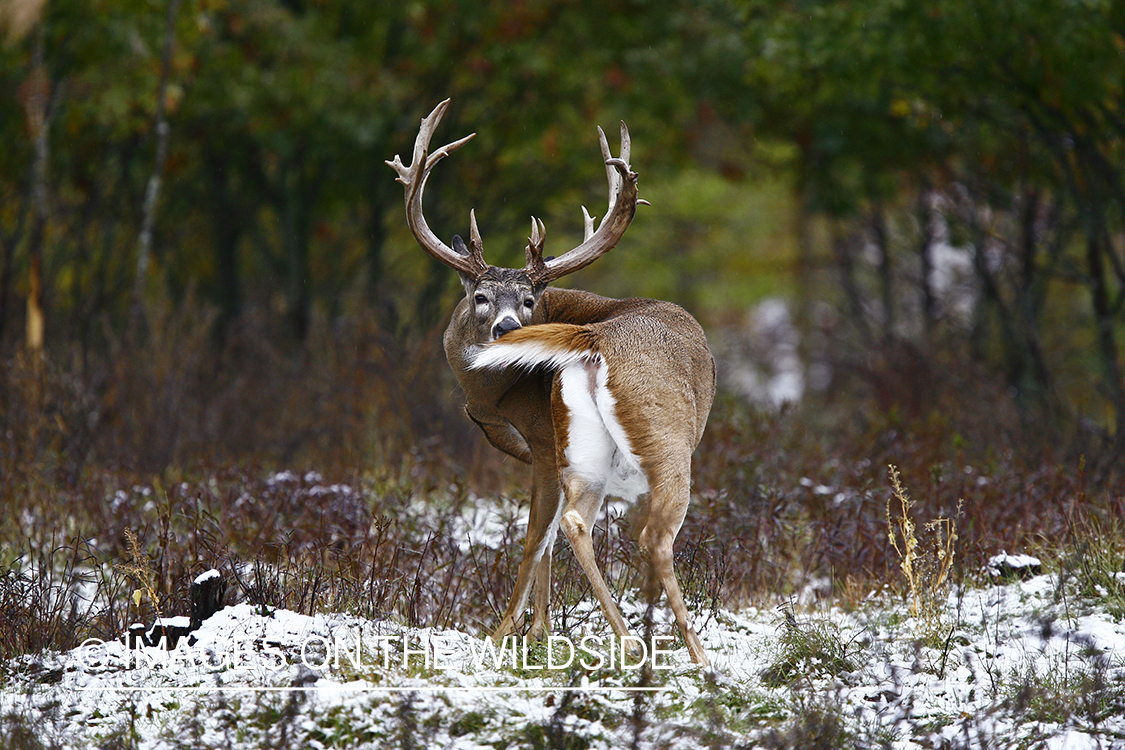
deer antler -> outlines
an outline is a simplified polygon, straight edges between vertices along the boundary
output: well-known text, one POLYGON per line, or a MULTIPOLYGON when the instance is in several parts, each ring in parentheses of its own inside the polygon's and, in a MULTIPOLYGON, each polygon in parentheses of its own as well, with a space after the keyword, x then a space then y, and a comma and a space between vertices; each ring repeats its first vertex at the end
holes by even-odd
MULTIPOLYGON (((533 218, 531 235, 528 239, 526 272, 534 285, 543 285, 585 267, 617 245, 631 222, 638 204, 648 204, 637 197, 637 173, 631 171, 629 163, 631 141, 626 125, 621 122, 621 156, 613 158, 603 129, 597 128, 609 186, 609 200, 606 214, 595 232, 593 218, 583 206, 584 239, 581 244, 559 257, 544 261, 542 254, 545 235, 544 223, 533 218)), ((404 165, 398 155, 386 163, 399 174, 397 180, 405 186, 405 201, 408 225, 419 244, 432 257, 473 279, 479 279, 488 268, 483 256, 483 247, 474 213, 470 212, 471 232, 467 253, 463 254, 442 242, 429 227, 424 217, 422 202, 426 180, 436 163, 467 143, 475 133, 429 153, 430 141, 450 102, 447 98, 423 119, 414 146, 412 164, 404 165)))
POLYGON ((556 279, 585 267, 616 246, 632 221, 637 204, 649 205, 646 201, 637 198, 637 173, 631 171, 629 163, 631 140, 626 126, 623 121, 620 126, 621 154, 618 158, 612 157, 604 131, 599 127, 598 132, 609 185, 609 199, 607 212, 595 232, 594 220, 583 205, 584 227, 584 241, 578 246, 559 257, 546 261, 542 260, 542 222, 537 228, 533 219, 533 235, 527 248, 528 262, 525 269, 533 283, 545 285, 556 279))
POLYGON ((474 279, 478 279, 488 267, 483 258, 483 248, 474 213, 470 213, 471 233, 467 256, 457 252, 440 240, 428 226, 423 214, 422 201, 426 181, 435 164, 467 143, 475 133, 442 147, 432 153, 428 152, 430 141, 448 106, 450 100, 446 99, 437 105, 433 111, 421 121, 420 129, 415 141, 411 166, 404 165, 398 155, 385 163, 398 173, 397 181, 405 185, 405 201, 408 225, 420 246, 435 259, 474 279))

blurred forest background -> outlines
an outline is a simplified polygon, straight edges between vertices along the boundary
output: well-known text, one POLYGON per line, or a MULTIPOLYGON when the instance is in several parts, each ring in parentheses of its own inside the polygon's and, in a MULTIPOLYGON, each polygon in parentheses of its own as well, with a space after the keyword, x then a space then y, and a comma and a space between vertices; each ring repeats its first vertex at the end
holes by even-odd
MULTIPOLYGON (((491 263, 519 265, 531 214, 545 218, 550 253, 580 241, 582 203, 599 215, 606 191, 594 127, 629 123, 645 207, 616 251, 564 283, 611 296, 656 296, 679 302, 702 319, 718 358, 723 390, 701 458, 700 490, 707 497, 754 496, 765 476, 819 477, 870 461, 857 486, 882 481, 886 458, 898 456, 910 486, 939 487, 939 465, 955 475, 969 462, 995 472, 1050 464, 1080 499, 1087 480, 1112 481, 1125 448, 1125 3, 1115 0, 814 1, 678 0, 349 2, 337 0, 3 0, 0 11, 0 484, 10 530, 27 522, 18 509, 37 497, 68 498, 69 488, 128 484, 121 478, 240 463, 348 472, 408 470, 417 481, 439 483, 471 474, 485 488, 507 471, 464 419, 440 347, 440 333, 460 291, 455 274, 422 254, 405 228, 401 189, 384 160, 409 151, 421 117, 446 96, 453 103, 434 141, 479 136, 434 172, 426 212, 441 237, 465 232, 474 207, 491 263)), ((983 486, 962 478, 941 498, 948 509, 963 489, 983 486)))

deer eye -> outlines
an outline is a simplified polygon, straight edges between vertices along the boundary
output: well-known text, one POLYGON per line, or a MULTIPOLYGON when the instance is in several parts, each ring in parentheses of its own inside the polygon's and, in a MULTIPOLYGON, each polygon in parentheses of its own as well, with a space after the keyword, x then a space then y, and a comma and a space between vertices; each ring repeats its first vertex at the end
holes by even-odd
POLYGON ((524 307, 530 310, 534 307, 534 298, 529 298, 524 301, 524 307))
POLYGON ((475 303, 479 305, 483 305, 488 303, 488 300, 486 296, 478 293, 475 297, 475 303))

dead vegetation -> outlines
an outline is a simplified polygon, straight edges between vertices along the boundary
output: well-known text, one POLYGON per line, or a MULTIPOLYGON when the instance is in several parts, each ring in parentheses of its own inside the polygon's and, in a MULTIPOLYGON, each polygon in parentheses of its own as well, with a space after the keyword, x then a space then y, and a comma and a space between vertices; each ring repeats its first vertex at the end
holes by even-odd
MULTIPOLYGON (((486 447, 463 417, 435 335, 409 344, 385 336, 365 320, 320 321, 303 346, 282 350, 259 320, 249 316, 237 335, 215 342, 206 315, 165 313, 139 345, 113 344, 100 351, 53 352, 41 367, 30 367, 19 352, 6 352, 0 394, 1 553, 0 608, 4 655, 71 646, 88 636, 113 637, 138 618, 187 613, 190 581, 204 569, 219 567, 234 582, 228 597, 304 612, 345 610, 369 617, 396 617, 410 625, 486 630, 508 595, 521 542, 526 469, 486 447), (475 510, 497 507, 504 522, 484 539, 467 519, 475 510), (142 554, 152 569, 132 568, 142 554)), ((775 602, 796 595, 854 598, 901 578, 910 547, 895 547, 888 535, 888 502, 911 489, 899 519, 951 519, 930 553, 935 586, 973 576, 996 551, 1089 545, 1090 528, 1108 528, 1125 510, 1112 469, 1091 477, 1086 465, 1108 466, 1088 445, 1060 440, 1054 450, 1026 438, 1020 418, 1003 404, 987 377, 949 366, 923 402, 907 406, 872 392, 892 374, 840 379, 840 388, 781 411, 761 412, 728 395, 719 399, 698 454, 694 503, 676 547, 686 595, 702 619, 720 606, 775 602), (902 468, 890 488, 883 473, 890 463, 902 468)), ((600 562, 619 591, 640 586, 628 515, 611 521, 623 533, 594 533, 600 562)), ((586 616, 588 598, 565 544, 558 545, 556 622, 569 628, 586 616)), ((906 595, 924 591, 907 577, 906 595)))

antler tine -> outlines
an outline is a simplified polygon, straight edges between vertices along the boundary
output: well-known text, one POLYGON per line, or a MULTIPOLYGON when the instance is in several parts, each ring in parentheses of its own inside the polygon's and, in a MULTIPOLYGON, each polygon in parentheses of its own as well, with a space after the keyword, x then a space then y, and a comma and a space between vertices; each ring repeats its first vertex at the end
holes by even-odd
POLYGON ((532 232, 529 241, 541 251, 545 240, 545 226, 542 220, 532 217, 532 232))
POLYGON ((439 261, 472 278, 479 278, 488 267, 484 262, 479 234, 475 229, 475 217, 471 217, 473 223, 474 247, 467 256, 459 254, 439 239, 428 226, 422 208, 422 200, 426 181, 436 163, 466 144, 476 133, 469 135, 429 153, 429 143, 451 100, 447 99, 437 105, 431 113, 422 120, 414 146, 412 163, 408 166, 403 164, 399 155, 385 162, 399 174, 397 181, 405 186, 405 201, 408 225, 422 249, 439 261))
POLYGON ((481 239, 475 215, 475 209, 470 209, 470 244, 469 248, 471 253, 480 256, 482 264, 483 262, 483 243, 481 239))
POLYGON ((625 122, 621 120, 620 125, 621 154, 620 159, 627 163, 629 162, 631 153, 631 141, 625 122))
POLYGON ((592 236, 594 232, 594 217, 590 215, 585 206, 581 206, 584 219, 584 236, 583 240, 584 242, 592 236))
MULTIPOLYGON (((610 150, 604 131, 599 125, 598 131, 602 157, 605 164, 609 188, 609 202, 606 215, 607 217, 613 210, 617 196, 620 191, 621 176, 618 171, 610 150)), ((622 145, 622 161, 628 170, 628 156, 629 144, 627 130, 623 130, 622 145)))
MULTIPOLYGON (((620 127, 621 149, 621 155, 618 160, 611 159, 608 154, 608 149, 603 149, 607 163, 607 172, 609 171, 609 167, 613 161, 620 161, 626 170, 629 170, 629 165, 631 153, 631 140, 625 122, 621 120, 620 127)), ((652 205, 646 200, 637 198, 636 205, 652 205)), ((620 175, 615 173, 612 179, 620 180, 620 175)))
POLYGON ((584 239, 581 244, 559 257, 533 267, 529 259, 528 272, 534 283, 544 284, 585 267, 610 250, 619 242, 632 220, 638 203, 648 203, 637 198, 637 173, 631 171, 629 161, 631 142, 627 127, 621 122, 621 157, 612 157, 604 131, 598 128, 600 146, 606 169, 609 192, 607 211, 596 231, 593 227, 594 221, 583 206, 584 226, 584 239))
POLYGON ((525 270, 534 283, 548 271, 543 259, 543 250, 545 242, 545 226, 542 221, 532 216, 531 223, 532 228, 531 234, 528 238, 528 244, 525 249, 526 261, 525 270))

